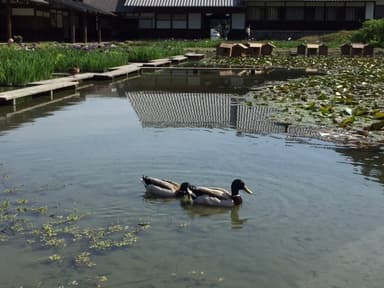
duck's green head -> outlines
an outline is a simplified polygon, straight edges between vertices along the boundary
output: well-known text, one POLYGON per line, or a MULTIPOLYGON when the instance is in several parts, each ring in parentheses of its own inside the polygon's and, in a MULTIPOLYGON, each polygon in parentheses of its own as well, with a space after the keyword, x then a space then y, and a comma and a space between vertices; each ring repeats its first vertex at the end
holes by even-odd
POLYGON ((241 179, 235 179, 232 183, 231 188, 232 196, 240 195, 239 194, 239 190, 243 190, 248 193, 250 194, 254 194, 253 193, 245 184, 241 179))
POLYGON ((177 191, 178 196, 182 197, 184 196, 188 196, 190 193, 190 189, 189 191, 190 186, 189 182, 184 182, 180 184, 180 188, 177 191))
POLYGON ((189 205, 193 204, 193 193, 190 188, 192 186, 187 182, 183 182, 180 186, 180 187, 178 191, 179 195, 182 197, 182 205, 189 205))

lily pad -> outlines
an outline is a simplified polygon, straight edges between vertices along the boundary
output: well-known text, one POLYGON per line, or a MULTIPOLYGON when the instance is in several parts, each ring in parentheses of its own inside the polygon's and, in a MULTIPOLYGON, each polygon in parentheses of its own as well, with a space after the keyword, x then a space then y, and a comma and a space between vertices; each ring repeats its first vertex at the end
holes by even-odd
POLYGON ((351 117, 346 118, 340 122, 340 127, 343 127, 344 128, 350 125, 355 121, 355 117, 353 116, 351 117))
POLYGON ((378 119, 384 119, 384 112, 380 111, 378 113, 377 111, 374 115, 375 118, 378 119))
POLYGON ((376 122, 371 124, 368 129, 368 130, 373 131, 381 130, 384 126, 384 121, 379 121, 381 122, 376 122))

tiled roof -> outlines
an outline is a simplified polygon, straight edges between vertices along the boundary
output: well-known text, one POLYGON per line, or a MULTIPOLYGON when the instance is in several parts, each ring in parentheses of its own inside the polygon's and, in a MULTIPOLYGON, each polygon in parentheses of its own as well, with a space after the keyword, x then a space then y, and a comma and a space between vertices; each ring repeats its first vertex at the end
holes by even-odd
POLYGON ((105 11, 110 12, 114 12, 117 10, 118 2, 120 0, 83 0, 83 4, 84 3, 102 10, 105 11))
POLYGON ((29 0, 32 2, 39 4, 49 4, 47 0, 29 0))
POLYGON ((242 0, 125 0, 124 7, 237 7, 242 6, 242 0))
POLYGON ((53 0, 52 3, 54 5, 58 5, 62 7, 70 8, 75 10, 78 11, 93 13, 104 14, 111 15, 113 14, 104 10, 99 9, 95 7, 82 2, 80 2, 69 0, 53 0))

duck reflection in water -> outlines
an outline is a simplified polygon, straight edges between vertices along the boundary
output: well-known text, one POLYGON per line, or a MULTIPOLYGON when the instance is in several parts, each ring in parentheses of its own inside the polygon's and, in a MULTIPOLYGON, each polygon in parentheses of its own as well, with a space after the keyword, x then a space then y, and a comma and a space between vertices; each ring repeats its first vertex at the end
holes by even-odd
POLYGON ((200 217, 208 217, 216 215, 229 213, 232 226, 232 228, 236 229, 240 229, 248 220, 248 218, 240 218, 239 211, 241 206, 237 205, 232 207, 211 207, 196 205, 197 206, 187 204, 181 200, 181 205, 187 213, 191 218, 200 217))

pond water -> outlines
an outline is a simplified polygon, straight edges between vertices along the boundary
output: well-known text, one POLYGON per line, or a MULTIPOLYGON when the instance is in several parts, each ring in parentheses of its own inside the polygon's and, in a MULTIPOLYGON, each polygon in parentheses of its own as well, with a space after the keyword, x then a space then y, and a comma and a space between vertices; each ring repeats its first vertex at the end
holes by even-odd
MULTIPOLYGON (((371 287, 382 287, 384 280, 384 197, 383 150, 379 148, 368 150, 349 149, 309 138, 295 138, 286 133, 286 127, 268 121, 266 116, 274 112, 265 107, 248 107, 243 104, 245 87, 256 85, 261 79, 242 77, 221 77, 190 72, 192 74, 162 73, 112 84, 106 83, 81 91, 80 96, 1 119, 0 152, 1 200, 3 218, 0 222, 0 287, 123 287, 371 287), (244 204, 237 209, 221 209, 198 207, 183 207, 178 200, 145 199, 141 174, 182 182, 186 180, 196 185, 228 187, 234 178, 241 178, 254 191, 253 195, 243 195, 244 204), (93 249, 84 235, 112 229, 125 231, 134 228, 138 240, 129 246, 104 250, 93 249), (47 225, 71 215, 85 215, 80 219, 71 219, 55 226, 81 231, 82 237, 76 238, 59 231, 57 237, 50 235, 51 239, 63 239, 56 248, 46 244, 47 225), (83 252, 89 252, 90 261, 97 266, 77 265, 83 252), (12 220, 3 220, 10 210, 18 214, 12 220), (17 232, 13 225, 17 222, 25 228, 17 232), (51 255, 61 256, 59 261, 48 260, 51 255), (36 207, 43 209, 46 213, 36 213, 36 207), (27 211, 20 211, 22 205, 27 211)), ((113 241, 122 235, 111 233, 113 241)))

